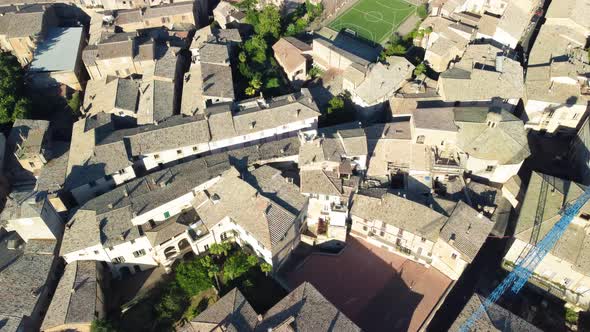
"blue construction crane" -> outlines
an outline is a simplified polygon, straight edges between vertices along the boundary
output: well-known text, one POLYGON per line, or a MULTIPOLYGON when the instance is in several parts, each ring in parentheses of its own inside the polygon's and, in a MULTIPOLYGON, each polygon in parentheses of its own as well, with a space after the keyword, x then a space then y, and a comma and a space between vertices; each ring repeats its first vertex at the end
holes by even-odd
POLYGON ((509 288, 515 294, 519 292, 526 283, 538 265, 563 234, 569 225, 590 198, 590 188, 589 188, 572 203, 567 205, 561 212, 562 216, 549 232, 545 236, 542 240, 533 245, 525 255, 521 255, 515 264, 514 268, 509 274, 494 290, 479 307, 460 328, 460 332, 468 332, 474 324, 488 308, 498 300, 509 288))

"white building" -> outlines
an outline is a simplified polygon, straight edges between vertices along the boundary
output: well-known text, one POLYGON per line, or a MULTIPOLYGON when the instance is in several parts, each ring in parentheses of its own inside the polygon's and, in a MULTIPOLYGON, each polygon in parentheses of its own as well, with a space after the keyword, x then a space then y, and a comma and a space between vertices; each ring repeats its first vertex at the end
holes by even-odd
POLYGON ((590 31, 590 24, 586 18, 590 15, 586 1, 580 0, 566 0, 551 3, 546 15, 546 22, 542 27, 536 39, 529 56, 526 80, 526 95, 524 99, 526 114, 522 114, 527 128, 551 134, 574 134, 587 111, 590 98, 590 89, 588 81, 590 66, 585 48, 590 31))
POLYGON ((61 218, 48 199, 31 190, 27 190, 17 189, 9 194, 5 205, 0 217, 0 226, 4 228, 8 231, 16 231, 25 242, 33 239, 52 240, 59 240, 63 232, 63 223, 61 218))
POLYGON ((352 100, 355 104, 366 110, 380 109, 385 102, 389 100, 398 89, 411 78, 415 67, 407 60, 403 57, 395 56, 387 57, 385 64, 380 62, 372 64, 367 67, 354 66, 350 66, 345 69, 343 79, 342 88, 350 92, 352 100))
POLYGON ((364 132, 356 122, 322 129, 315 132, 300 135, 301 145, 299 152, 300 184, 301 193, 309 197, 310 199, 305 226, 307 230, 304 239, 311 244, 321 244, 326 242, 331 245, 337 244, 345 241, 346 235, 346 222, 352 194, 357 190, 360 179, 358 175, 365 172, 367 161, 367 141, 364 132))
POLYGON ((297 207, 288 210, 272 200, 263 197, 265 190, 285 190, 298 195, 296 188, 289 189, 276 187, 278 181, 283 185, 286 181, 271 171, 261 175, 253 173, 257 183, 265 182, 264 175, 270 174, 277 182, 259 191, 240 179, 237 170, 231 167, 227 158, 204 158, 171 167, 131 181, 89 201, 77 210, 67 224, 61 254, 68 263, 80 260, 94 260, 107 262, 115 276, 121 276, 160 265, 168 269, 175 260, 190 251, 198 254, 207 250, 211 244, 227 240, 231 237, 241 244, 248 244, 264 259, 271 264, 280 264, 296 244, 300 228, 296 223, 301 218, 289 211, 302 211, 305 204, 304 197, 292 200, 297 207), (266 229, 260 227, 261 216, 267 217, 266 229), (256 206, 261 209, 245 209, 256 206))
MULTIPOLYGON (((590 206, 587 202, 557 242, 554 247, 543 259, 535 269, 529 281, 568 302, 586 310, 590 307, 590 242, 587 230, 590 223, 590 206)), ((566 204, 574 201, 586 190, 585 186, 566 180, 539 173, 533 171, 521 208, 515 231, 515 238, 503 262, 504 268, 511 270, 520 255, 534 244, 541 240, 561 217, 562 210, 566 204)))
POLYGON ((424 200, 424 205, 390 193, 386 193, 378 197, 368 196, 361 194, 355 195, 351 212, 352 224, 350 236, 362 238, 372 244, 389 250, 404 257, 425 265, 434 267, 453 280, 457 280, 466 267, 471 263, 483 245, 494 225, 487 217, 473 209, 467 204, 461 201, 453 206, 449 212, 427 206, 428 202, 424 200))

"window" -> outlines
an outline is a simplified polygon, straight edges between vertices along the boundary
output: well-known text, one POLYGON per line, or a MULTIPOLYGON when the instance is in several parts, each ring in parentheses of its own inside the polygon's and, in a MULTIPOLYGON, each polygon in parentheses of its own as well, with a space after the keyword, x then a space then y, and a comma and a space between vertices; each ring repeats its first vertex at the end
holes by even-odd
POLYGON ((165 213, 164 211, 164 216, 166 219, 170 217, 170 214, 167 210, 165 213))
POLYGON ((495 167, 496 166, 490 165, 489 164, 486 168, 486 172, 490 172, 494 171, 495 167))
POLYGON ((419 135, 417 138, 416 143, 419 144, 424 144, 425 138, 425 136, 423 135, 419 135))
POLYGON ((427 242, 426 241, 426 240, 423 236, 421 239, 422 244, 423 243, 427 242))
POLYGON ((451 257, 454 261, 457 257, 457 254, 455 253, 454 252, 451 256, 451 257))
POLYGON ((115 70, 116 77, 117 76, 121 76, 120 73, 120 71, 119 70, 115 70))
POLYGON ((170 18, 168 17, 162 17, 161 21, 162 21, 163 24, 169 23, 170 22, 170 18))
POLYGON ((33 162, 29 162, 30 167, 33 168, 35 167, 35 163, 33 162))
POLYGON ((119 172, 120 176, 121 175, 126 173, 126 170, 125 169, 121 169, 119 172))
POLYGON ((384 237, 385 233, 384 231, 380 231, 380 236, 383 237, 384 237))
POLYGON ((98 250, 94 250, 94 254, 98 255, 99 253, 99 251, 98 250))
POLYGON ((194 153, 195 152, 198 151, 198 147, 196 146, 195 145, 192 149, 194 153))
POLYGON ((564 280, 563 284, 567 286, 572 282, 572 280, 566 277, 565 279, 564 277, 564 280))
POLYGON ((132 245, 133 244, 135 243, 135 240, 132 240, 130 241, 132 245))
POLYGON ((363 231, 367 231, 368 230, 367 226, 363 226, 363 231))
POLYGON ((175 151, 177 152, 177 155, 181 155, 182 154, 182 150, 178 149, 180 150, 175 151))
POLYGON ((160 158, 159 154, 155 154, 154 157, 154 159, 158 160, 160 158))
POLYGON ((579 114, 577 113, 575 113, 572 118, 574 120, 576 120, 579 114))
POLYGON ((118 257, 117 257, 112 260, 113 263, 116 264, 124 263, 125 262, 125 258, 122 256, 118 257))
POLYGON ((110 250, 108 251, 111 251, 115 248, 111 246, 112 247, 107 248, 110 250))
POLYGON ((228 239, 227 232, 226 234, 225 232, 221 234, 220 237, 221 240, 224 241, 228 239))
POLYGON ((134 251, 133 254, 135 258, 136 258, 144 256, 146 253, 144 249, 140 249, 142 250, 134 251))
POLYGON ((204 250, 209 250, 209 245, 204 245, 204 250))
POLYGON ((581 215, 580 213, 580 218, 581 218, 587 221, 590 221, 590 214, 582 213, 581 215))

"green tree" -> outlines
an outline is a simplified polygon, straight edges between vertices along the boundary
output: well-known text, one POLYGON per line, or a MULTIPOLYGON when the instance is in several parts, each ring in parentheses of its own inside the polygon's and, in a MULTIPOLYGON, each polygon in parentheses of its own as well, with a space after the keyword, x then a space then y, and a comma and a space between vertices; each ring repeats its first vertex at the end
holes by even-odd
POLYGON ((263 262, 260 266, 261 271, 264 272, 268 277, 268 273, 272 271, 272 265, 269 264, 265 262, 263 262))
POLYGON ((262 64, 267 60, 266 52, 267 52, 268 45, 265 40, 263 36, 259 35, 254 35, 253 37, 244 43, 244 47, 247 53, 253 61, 262 64))
POLYGON ((251 87, 247 87, 245 90, 245 94, 248 96, 254 96, 256 94, 256 90, 255 89, 251 87))
POLYGON ((222 242, 220 243, 215 243, 210 246, 209 251, 212 254, 218 256, 227 256, 229 251, 231 250, 231 243, 227 242, 222 242))
POLYGON ((24 89, 24 71, 20 66, 16 58, 9 53, 4 52, 0 52, 0 123, 5 123, 12 122, 16 119, 29 117, 31 109, 31 104, 29 99, 23 95, 24 89))
POLYGON ((236 4, 238 8, 248 10, 252 10, 255 6, 257 4, 258 0, 243 0, 236 4))
POLYGON ((306 11, 309 16, 309 21, 313 21, 315 18, 320 17, 323 11, 323 5, 321 2, 316 5, 312 4, 309 0, 306 0, 305 7, 306 7, 306 11))
POLYGON ((418 6, 416 12, 418 16, 422 19, 424 19, 428 16, 428 12, 427 8, 425 4, 421 4, 423 5, 418 6))
POLYGON ((80 103, 80 93, 77 91, 72 94, 71 98, 67 100, 67 104, 74 114, 78 114, 79 113, 80 103))
POLYGON ((187 295, 179 285, 173 282, 166 287, 163 291, 162 296, 157 304, 156 303, 155 309, 157 320, 163 323, 168 324, 177 320, 181 316, 189 301, 187 295))
POLYGON ((258 14, 258 22, 254 26, 255 32, 259 35, 263 37, 267 37, 271 36, 272 38, 277 39, 280 37, 281 25, 281 16, 279 10, 276 6, 272 5, 266 5, 258 14))
POLYGON ((423 63, 418 64, 415 68, 413 72, 414 76, 418 76, 426 72, 427 70, 427 68, 426 64, 422 62, 423 63))
POLYGON ((280 86, 280 82, 278 78, 274 77, 268 80, 265 85, 265 88, 270 89, 275 88, 279 88, 280 86))
POLYGON ((91 332, 115 332, 116 330, 111 322, 105 319, 97 319, 92 321, 91 326, 91 332))
MULTIPOLYGON (((201 259, 202 261, 203 266, 207 267, 207 272, 209 277, 215 280, 216 284, 218 290, 220 290, 220 285, 218 277, 220 270, 219 266, 213 262, 211 256, 206 256, 201 259)), ((224 256, 228 254, 226 252, 224 256)))
POLYGON ((211 279, 209 276, 207 267, 204 266, 202 259, 194 260, 182 262, 178 265, 175 271, 175 280, 179 287, 190 296, 193 296, 213 286, 211 279))
POLYGON ((329 105, 327 111, 328 114, 331 114, 337 111, 344 109, 344 104, 345 106, 344 100, 342 97, 338 96, 334 96, 331 100, 330 98, 329 105))
POLYGON ((320 77, 322 76, 324 72, 319 68, 314 66, 315 67, 312 67, 308 73, 308 74, 311 78, 315 78, 320 77))
POLYGON ((247 261, 251 268, 257 265, 259 261, 258 257, 254 255, 248 255, 247 260, 247 261))
POLYGON ((248 255, 240 251, 229 257, 226 261, 223 267, 223 277, 225 281, 230 281, 235 279, 239 277, 248 271, 252 267, 248 259, 248 255))

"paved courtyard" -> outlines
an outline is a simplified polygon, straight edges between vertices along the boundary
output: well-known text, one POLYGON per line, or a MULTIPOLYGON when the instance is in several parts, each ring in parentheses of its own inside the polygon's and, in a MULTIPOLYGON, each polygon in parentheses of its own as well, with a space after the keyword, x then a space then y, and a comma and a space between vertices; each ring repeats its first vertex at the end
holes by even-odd
POLYGON ((351 319, 366 331, 417 331, 452 281, 434 268, 428 268, 383 249, 371 245, 360 239, 348 237, 346 249, 338 256, 313 254, 299 267, 285 274, 291 287, 295 287, 304 281, 310 282, 351 319))

